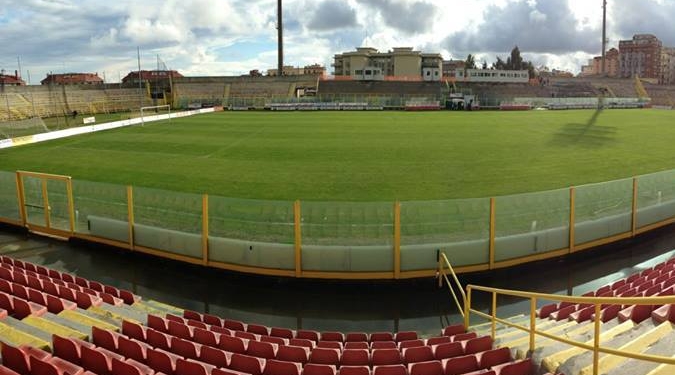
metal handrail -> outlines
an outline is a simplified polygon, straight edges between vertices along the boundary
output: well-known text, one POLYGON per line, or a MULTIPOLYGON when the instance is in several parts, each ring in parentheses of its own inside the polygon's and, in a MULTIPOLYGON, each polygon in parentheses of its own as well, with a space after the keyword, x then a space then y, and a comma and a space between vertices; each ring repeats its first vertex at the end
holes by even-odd
POLYGON ((438 276, 437 274, 439 288, 443 286, 443 279, 446 283, 462 317, 466 319, 465 314, 467 307, 467 297, 461 284, 445 253, 439 251, 437 255, 438 259, 438 276), (461 305, 452 285, 447 275, 446 267, 449 270, 462 297, 462 303, 461 305))
POLYGON ((467 285, 466 302, 465 326, 469 327, 471 313, 490 320, 492 324, 492 337, 495 338, 495 327, 497 322, 529 333, 530 339, 529 348, 532 352, 535 348, 535 339, 536 335, 584 349, 593 351, 593 374, 597 375, 599 370, 599 354, 603 353, 622 357, 671 365, 675 365, 675 357, 670 357, 637 353, 600 346, 600 334, 601 306, 606 304, 637 305, 662 305, 675 303, 675 296, 641 297, 584 297, 519 291, 472 285, 467 285), (537 300, 548 300, 558 302, 566 302, 593 305, 595 314, 594 319, 594 341, 592 345, 551 334, 536 329, 536 312, 537 300), (496 303, 497 295, 503 295, 530 299, 530 326, 526 327, 496 317, 496 303), (488 314, 471 308, 473 290, 492 293, 492 313, 488 314))

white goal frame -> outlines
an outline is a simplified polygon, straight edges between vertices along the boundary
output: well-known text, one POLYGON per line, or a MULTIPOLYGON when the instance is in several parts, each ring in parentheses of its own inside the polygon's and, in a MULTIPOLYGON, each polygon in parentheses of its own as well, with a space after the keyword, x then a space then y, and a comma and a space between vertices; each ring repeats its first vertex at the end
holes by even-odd
POLYGON ((144 110, 166 108, 168 112, 168 118, 170 121, 171 117, 171 106, 168 104, 165 105, 147 106, 145 106, 140 108, 141 125, 144 126, 145 121, 144 120, 144 110))

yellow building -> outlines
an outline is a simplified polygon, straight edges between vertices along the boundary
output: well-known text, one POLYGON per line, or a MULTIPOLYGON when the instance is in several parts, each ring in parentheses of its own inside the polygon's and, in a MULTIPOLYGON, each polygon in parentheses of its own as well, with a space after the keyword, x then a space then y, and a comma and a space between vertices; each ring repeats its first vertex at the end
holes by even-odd
POLYGON ((433 81, 440 80, 443 60, 441 55, 436 53, 423 53, 416 51, 411 47, 397 47, 387 52, 379 52, 376 48, 360 47, 355 50, 335 55, 333 64, 335 76, 348 76, 354 79, 369 80, 381 80, 385 77, 392 76, 402 79, 433 81))

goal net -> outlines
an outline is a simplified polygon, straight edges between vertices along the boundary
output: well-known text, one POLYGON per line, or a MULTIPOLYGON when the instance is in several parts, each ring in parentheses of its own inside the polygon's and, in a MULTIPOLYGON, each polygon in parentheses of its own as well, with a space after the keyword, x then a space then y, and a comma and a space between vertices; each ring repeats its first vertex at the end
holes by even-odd
POLYGON ((48 132, 49 131, 46 125, 42 119, 38 117, 28 119, 0 122, 0 139, 5 138, 12 138, 36 134, 48 132))
POLYGON ((144 125, 147 118, 155 116, 163 116, 162 118, 170 119, 171 111, 171 107, 167 104, 168 105, 146 106, 140 108, 141 124, 144 125))

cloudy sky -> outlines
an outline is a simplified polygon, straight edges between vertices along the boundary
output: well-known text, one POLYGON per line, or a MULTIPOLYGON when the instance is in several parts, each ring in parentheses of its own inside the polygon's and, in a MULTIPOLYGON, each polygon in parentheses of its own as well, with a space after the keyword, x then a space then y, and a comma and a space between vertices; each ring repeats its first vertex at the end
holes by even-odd
MULTIPOLYGON (((171 68, 188 75, 235 75, 247 73, 251 69, 265 70, 276 66, 276 0, 0 0, 0 68, 13 73, 20 59, 24 78, 35 85, 49 72, 97 72, 109 82, 116 82, 130 71, 137 69, 136 52, 140 46, 142 68, 155 68, 157 55, 171 68)), ((285 63, 297 66, 319 63, 330 66, 334 54, 365 45, 387 51, 395 46, 411 46, 426 52, 441 52, 445 58, 465 58, 469 52, 478 56, 477 61, 492 63, 497 55, 504 56, 517 44, 525 57, 536 64, 579 72, 580 64, 600 52, 602 0, 284 0, 285 63)), ((612 46, 636 33, 654 33, 668 46, 675 46, 675 0, 609 0, 608 21, 608 37, 612 46)))

